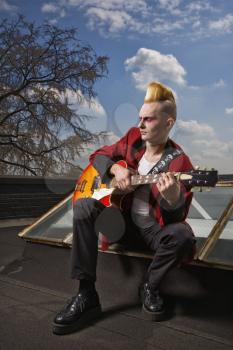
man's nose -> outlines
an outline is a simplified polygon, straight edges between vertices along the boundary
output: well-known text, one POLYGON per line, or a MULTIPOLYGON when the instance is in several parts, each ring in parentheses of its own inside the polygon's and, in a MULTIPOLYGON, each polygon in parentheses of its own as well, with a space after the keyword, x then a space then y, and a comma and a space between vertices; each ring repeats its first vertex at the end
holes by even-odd
POLYGON ((139 121, 138 127, 142 129, 146 127, 145 126, 143 119, 139 121))

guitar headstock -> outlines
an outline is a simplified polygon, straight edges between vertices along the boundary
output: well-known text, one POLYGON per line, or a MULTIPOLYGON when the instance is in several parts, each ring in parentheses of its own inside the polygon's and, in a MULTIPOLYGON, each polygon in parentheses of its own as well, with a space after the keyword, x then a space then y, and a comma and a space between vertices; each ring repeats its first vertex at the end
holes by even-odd
POLYGON ((180 180, 186 184, 191 187, 214 187, 218 181, 218 171, 213 169, 209 170, 194 169, 186 173, 180 173, 179 180, 180 180))

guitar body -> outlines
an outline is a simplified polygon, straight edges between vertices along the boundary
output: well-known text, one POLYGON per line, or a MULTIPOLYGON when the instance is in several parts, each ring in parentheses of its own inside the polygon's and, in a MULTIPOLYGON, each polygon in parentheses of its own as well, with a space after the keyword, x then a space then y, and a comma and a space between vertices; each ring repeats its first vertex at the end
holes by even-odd
MULTIPOLYGON (((73 205, 76 200, 83 198, 94 198, 98 200, 107 207, 114 205, 120 208, 122 200, 126 193, 122 193, 120 190, 112 188, 109 189, 107 185, 101 182, 101 178, 97 170, 90 164, 84 169, 84 170, 77 182, 73 197, 73 205)), ((122 160, 116 163, 127 168, 127 163, 122 160)))

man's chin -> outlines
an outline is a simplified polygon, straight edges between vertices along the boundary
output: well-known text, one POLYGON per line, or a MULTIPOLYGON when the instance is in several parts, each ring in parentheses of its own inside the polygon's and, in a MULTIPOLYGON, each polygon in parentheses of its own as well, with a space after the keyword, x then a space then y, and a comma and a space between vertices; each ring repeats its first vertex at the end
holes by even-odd
POLYGON ((141 133, 141 137, 143 140, 147 140, 148 138, 148 134, 146 133, 141 133))

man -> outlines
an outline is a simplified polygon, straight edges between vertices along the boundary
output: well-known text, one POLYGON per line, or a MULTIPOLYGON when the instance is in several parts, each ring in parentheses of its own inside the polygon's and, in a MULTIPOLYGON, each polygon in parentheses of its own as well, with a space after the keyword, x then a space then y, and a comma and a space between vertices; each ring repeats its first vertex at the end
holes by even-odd
MULTIPOLYGON (((153 82, 148 86, 145 99, 139 114, 139 124, 137 128, 132 128, 116 143, 110 146, 104 146, 91 155, 90 160, 101 176, 103 182, 115 177, 118 188, 125 192, 131 189, 131 180, 132 170, 144 175, 150 172, 160 172, 157 184, 138 186, 135 191, 128 193, 125 197, 122 204, 122 213, 134 223, 135 231, 155 253, 140 291, 143 312, 153 320, 160 320, 164 314, 164 303, 159 291, 160 283, 170 268, 187 259, 191 259, 195 242, 192 231, 185 221, 191 201, 192 195, 189 188, 187 188, 174 177, 174 172, 193 170, 191 162, 179 146, 172 141, 168 136, 176 120, 176 104, 172 91, 158 82, 153 82), (128 163, 128 169, 116 163, 122 159, 128 163)), ((71 277, 80 281, 78 293, 54 319, 54 333, 59 334, 67 333, 78 329, 83 322, 98 316, 101 310, 98 294, 95 288, 98 241, 98 236, 95 231, 94 223, 104 208, 103 204, 92 198, 83 198, 76 201, 74 205, 73 240, 71 262, 71 277)))

